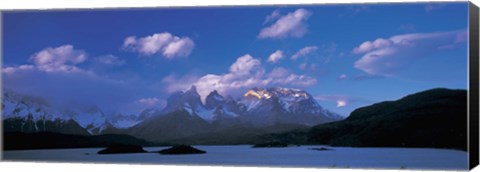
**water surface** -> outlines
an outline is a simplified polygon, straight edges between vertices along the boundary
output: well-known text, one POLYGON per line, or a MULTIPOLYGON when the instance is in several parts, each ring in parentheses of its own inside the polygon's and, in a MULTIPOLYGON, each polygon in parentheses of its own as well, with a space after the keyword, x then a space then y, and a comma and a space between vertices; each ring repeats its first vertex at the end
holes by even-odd
MULTIPOLYGON (((36 150, 3 151, 3 160, 23 161, 60 162, 84 162, 109 163, 152 164, 206 165, 237 166, 264 166, 287 167, 306 167, 329 168, 370 168, 393 169, 408 168, 406 169, 459 170, 466 170, 468 166, 467 152, 444 149, 412 148, 364 148, 334 147, 329 151, 322 151, 312 150, 309 148, 318 148, 322 146, 307 146, 280 148, 252 148, 246 145, 240 146, 193 146, 199 149, 207 151, 207 154, 181 155, 164 155, 156 153, 147 153, 100 155, 96 154, 101 148, 62 149, 36 150)), ((157 151, 169 147, 144 147, 148 151, 157 151)))

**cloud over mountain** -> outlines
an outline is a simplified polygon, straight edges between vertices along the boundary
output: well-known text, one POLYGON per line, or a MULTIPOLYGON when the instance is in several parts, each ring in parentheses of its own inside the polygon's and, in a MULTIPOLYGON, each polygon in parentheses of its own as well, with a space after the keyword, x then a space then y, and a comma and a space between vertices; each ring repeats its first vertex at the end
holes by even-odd
POLYGON ((304 87, 316 84, 317 79, 306 75, 296 74, 286 68, 278 67, 269 72, 263 67, 260 61, 248 54, 245 55, 237 58, 237 59, 230 67, 228 73, 220 74, 207 74, 195 79, 191 77, 181 77, 179 78, 171 75, 163 79, 167 88, 175 88, 173 89, 166 89, 172 92, 176 91, 189 89, 191 85, 195 85, 198 92, 204 101, 207 95, 213 91, 216 90, 222 94, 230 95, 236 95, 231 92, 240 88, 249 88, 259 86, 261 87, 273 85, 294 86, 304 87))

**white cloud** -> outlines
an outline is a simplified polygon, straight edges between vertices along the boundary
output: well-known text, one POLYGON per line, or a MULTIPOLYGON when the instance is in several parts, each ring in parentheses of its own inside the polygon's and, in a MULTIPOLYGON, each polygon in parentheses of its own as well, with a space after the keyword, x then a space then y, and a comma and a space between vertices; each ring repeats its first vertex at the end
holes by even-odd
POLYGON ((374 101, 369 100, 357 97, 350 96, 344 95, 318 95, 320 96, 315 96, 315 100, 316 99, 320 101, 334 102, 336 103, 336 107, 341 108, 341 107, 345 107, 351 104, 360 103, 364 104, 373 103, 374 101))
POLYGON ((267 61, 268 62, 275 63, 282 59, 284 56, 283 52, 284 51, 278 50, 276 51, 270 55, 267 61))
POLYGON ((408 66, 418 60, 418 59, 425 58, 440 52, 457 47, 465 43, 467 39, 463 39, 467 36, 464 29, 459 31, 438 32, 430 33, 422 33, 406 34, 393 36, 387 39, 379 38, 372 42, 371 41, 367 41, 361 44, 357 47, 353 49, 353 53, 358 54, 364 54, 361 58, 354 63, 354 67, 363 71, 370 75, 378 75, 389 76, 408 66))
POLYGON ((144 98, 137 100, 137 102, 144 105, 151 106, 157 105, 160 101, 158 98, 152 97, 154 98, 144 98))
POLYGON ((137 41, 135 36, 131 36, 126 38, 125 37, 123 47, 127 47, 132 46, 135 44, 136 44, 137 41))
POLYGON ((140 38, 136 38, 135 36, 126 37, 123 44, 123 48, 134 52, 138 52, 144 55, 149 56, 156 54, 162 54, 165 58, 184 57, 189 56, 195 45, 192 39, 185 37, 181 37, 175 36, 167 32, 161 33, 156 33, 152 35, 140 38))
POLYGON ((110 66, 121 66, 125 64, 127 62, 124 60, 119 58, 119 57, 112 55, 106 55, 104 56, 100 56, 95 58, 96 61, 102 64, 110 66))
POLYGON ((316 83, 316 79, 309 76, 303 75, 298 75, 293 73, 289 70, 285 68, 281 67, 278 67, 273 69, 270 73, 268 73, 265 80, 269 82, 264 84, 267 84, 265 85, 272 84, 286 85, 303 86, 310 86, 315 84, 316 83))
POLYGON ((273 11, 270 15, 269 15, 265 18, 264 23, 264 24, 268 23, 272 21, 274 21, 280 17, 281 15, 280 16, 280 11, 278 10, 273 11))
POLYGON ((251 55, 247 54, 238 58, 237 58, 236 62, 231 65, 230 68, 230 72, 236 75, 244 76, 245 75, 250 75, 252 71, 257 71, 254 69, 257 69, 262 66, 260 60, 253 58, 251 55))
POLYGON ((325 101, 334 102, 336 103, 336 107, 343 107, 347 106, 350 102, 358 101, 357 99, 349 96, 339 95, 321 95, 319 96, 315 96, 315 100, 316 99, 320 101, 325 101))
MULTIPOLYGON (((304 9, 298 9, 294 12, 288 13, 287 15, 279 17, 278 18, 275 23, 268 27, 262 29, 258 36, 259 39, 274 38, 280 38, 293 37, 298 38, 304 36, 308 31, 306 21, 312 13, 304 9)), ((273 13, 271 16, 276 14, 273 13)))
MULTIPOLYGON (((80 73, 88 75, 96 75, 92 68, 88 69, 82 68, 78 66, 82 64, 87 63, 87 54, 82 50, 75 49, 74 46, 68 44, 57 47, 49 47, 42 50, 38 52, 33 54, 28 60, 31 64, 25 64, 17 66, 12 66, 4 67, 1 71, 5 74, 12 74, 17 72, 26 71, 30 71, 52 73, 80 73)), ((111 55, 105 55, 92 58, 92 64, 99 64, 111 66, 119 66, 125 64, 125 60, 123 60, 118 57, 111 55)))
POLYGON ((318 50, 318 47, 316 46, 308 46, 306 47, 305 47, 296 52, 295 54, 291 56, 291 59, 295 60, 301 57, 305 56, 314 52, 318 50))
POLYGON ((338 78, 339 80, 343 80, 347 79, 347 75, 345 74, 341 74, 338 78))
POLYGON ((309 86, 314 85, 317 81, 316 79, 309 76, 295 74, 285 68, 280 67, 274 68, 271 72, 266 73, 264 68, 261 65, 261 61, 248 54, 240 57, 230 66, 228 73, 222 74, 208 74, 198 78, 199 79, 186 78, 188 77, 178 78, 172 74, 163 79, 163 82, 166 86, 168 92, 172 92, 180 90, 186 90, 192 85, 196 86, 198 92, 202 98, 202 101, 205 101, 206 96, 213 91, 216 90, 221 94, 230 95, 242 88, 249 88, 257 86, 263 87, 276 85, 287 86, 309 86))
POLYGON ((343 107, 347 106, 347 102, 343 100, 337 100, 337 105, 335 106, 339 107, 343 107))
POLYGON ((6 67, 2 69, 2 73, 3 73, 8 75, 9 73, 10 75, 16 73, 16 72, 27 71, 34 70, 35 68, 35 66, 33 65, 19 65, 21 66, 16 66, 6 67))
POLYGON ((103 68, 106 66, 119 66, 124 65, 126 61, 116 56, 109 54, 110 55, 99 56, 92 58, 89 62, 86 52, 83 50, 75 49, 74 46, 68 44, 57 47, 49 47, 39 51, 39 52, 33 54, 28 60, 31 64, 26 64, 15 66, 8 66, 3 68, 2 71, 5 74, 13 74, 17 72, 25 71, 29 71, 51 73, 58 73, 63 74, 72 73, 84 75, 88 75, 96 77, 100 77, 97 74, 99 68, 103 68), (88 64, 81 67, 79 67, 83 64, 88 64))
POLYGON ((299 75, 295 74, 291 73, 293 74, 288 75, 286 79, 284 78, 282 78, 284 79, 278 78, 271 83, 284 85, 303 86, 309 86, 314 85, 317 81, 316 79, 309 76, 303 75, 299 75))
POLYGON ((172 58, 177 56, 182 57, 188 56, 190 54, 194 47, 194 45, 193 41, 189 38, 181 38, 175 37, 173 41, 166 46, 164 51, 163 54, 164 56, 168 58, 172 58))
POLYGON ((62 46, 54 48, 49 47, 33 55, 29 60, 34 63, 37 69, 41 71, 48 72, 74 72, 82 70, 78 68, 74 65, 84 62, 87 58, 86 53, 82 50, 75 50, 72 45, 62 45, 62 46))
POLYGON ((354 49, 352 53, 359 54, 371 51, 373 50, 385 48, 390 46, 393 45, 393 41, 387 39, 379 38, 372 42, 371 41, 367 41, 363 43, 359 46, 354 49))

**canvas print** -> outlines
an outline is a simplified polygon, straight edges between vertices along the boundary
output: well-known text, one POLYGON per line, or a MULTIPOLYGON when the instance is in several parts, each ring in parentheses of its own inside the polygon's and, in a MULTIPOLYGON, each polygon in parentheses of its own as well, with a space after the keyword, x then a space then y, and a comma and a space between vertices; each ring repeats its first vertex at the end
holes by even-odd
POLYGON ((327 168, 468 170, 467 133, 468 49, 469 39, 468 2, 444 2, 440 3, 321 4, 273 6, 232 6, 70 10, 19 10, 2 12, 2 97, 3 161, 64 162, 244 166, 327 168))

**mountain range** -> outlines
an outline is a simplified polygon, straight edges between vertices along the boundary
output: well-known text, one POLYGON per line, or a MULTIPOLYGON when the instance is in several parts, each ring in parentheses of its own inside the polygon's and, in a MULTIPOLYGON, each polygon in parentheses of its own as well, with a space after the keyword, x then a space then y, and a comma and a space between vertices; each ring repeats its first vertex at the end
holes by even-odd
POLYGON ((121 114, 107 115, 97 106, 58 107, 42 98, 22 95, 9 91, 4 92, 2 105, 4 132, 22 132, 26 133, 45 132, 80 135, 119 134, 128 134, 142 139, 161 142, 205 135, 215 135, 241 127, 245 131, 266 128, 275 132, 277 126, 281 126, 281 130, 309 126, 341 120, 341 116, 322 108, 312 96, 304 90, 275 87, 269 88, 253 88, 247 91, 241 99, 235 99, 231 96, 224 97, 216 91, 211 92, 206 98, 204 104, 194 85, 189 90, 175 92, 168 97, 166 107, 162 109, 146 109, 138 115, 125 115, 121 114))
POLYGON ((23 132, 27 133, 40 132, 53 132, 67 134, 92 135, 101 134, 105 129, 112 128, 126 128, 139 122, 141 118, 145 118, 143 113, 139 116, 116 114, 108 116, 96 105, 81 105, 59 106, 52 103, 43 98, 20 94, 10 91, 4 91, 2 99, 2 117, 4 120, 4 130, 7 132, 23 132))
POLYGON ((345 119, 321 107, 307 92, 298 89, 274 88, 253 88, 247 91, 243 98, 237 100, 229 96, 225 97, 214 91, 207 96, 203 104, 194 86, 185 92, 176 92, 169 97, 166 107, 162 109, 147 109, 134 118, 128 116, 123 119, 119 116, 115 119, 107 117, 95 106, 88 108, 77 108, 67 111, 56 108, 43 99, 6 92, 3 98, 2 109, 4 116, 5 145, 10 149, 52 148, 59 147, 94 147, 103 146, 109 143, 136 143, 141 145, 178 144, 216 144, 223 145, 268 143, 297 144, 318 144, 336 146, 369 147, 422 147, 467 150, 467 91, 438 88, 411 94, 397 100, 385 101, 356 109, 345 119), (115 127, 115 121, 130 121, 126 127, 115 127), (71 114, 98 116, 99 119, 77 116, 71 114), (61 143, 51 140, 62 140, 73 139, 77 141, 61 143), (34 141, 43 137, 51 139, 43 142, 34 141), (76 121, 80 119, 90 119, 83 121, 76 121), (96 125, 103 122, 105 125, 96 125))

